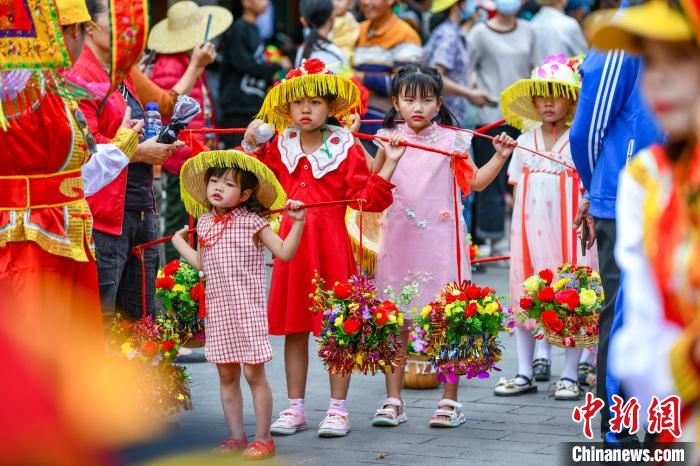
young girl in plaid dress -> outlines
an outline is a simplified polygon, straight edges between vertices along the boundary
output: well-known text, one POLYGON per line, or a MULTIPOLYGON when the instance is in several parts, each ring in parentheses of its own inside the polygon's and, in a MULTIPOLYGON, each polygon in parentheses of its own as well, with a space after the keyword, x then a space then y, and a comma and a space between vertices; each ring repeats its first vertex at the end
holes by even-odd
POLYGON ((188 161, 182 168, 183 201, 191 214, 200 216, 197 229, 199 247, 196 251, 187 242, 188 226, 178 231, 173 239, 173 244, 186 261, 202 272, 206 278, 205 299, 207 318, 205 329, 205 355, 208 361, 216 364, 219 374, 222 405, 231 436, 221 444, 219 451, 230 452, 245 449, 244 458, 258 459, 273 455, 275 448, 270 432, 272 395, 263 365, 273 358, 268 336, 265 289, 266 283, 264 245, 280 260, 287 261, 293 257, 299 244, 305 221, 305 213, 302 202, 287 200, 284 214, 292 220, 291 230, 284 240, 274 233, 259 212, 284 203, 284 192, 270 170, 257 160, 240 152, 215 151, 203 153, 188 161), (252 394, 257 423, 255 439, 249 446, 243 428, 242 395, 240 386, 241 364, 252 394))

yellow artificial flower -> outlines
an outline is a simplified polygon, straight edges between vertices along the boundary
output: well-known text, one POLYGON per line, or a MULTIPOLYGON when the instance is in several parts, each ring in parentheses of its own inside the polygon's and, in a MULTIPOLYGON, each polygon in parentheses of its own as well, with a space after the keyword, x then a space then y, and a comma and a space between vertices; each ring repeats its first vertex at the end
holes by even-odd
POLYGON ((486 308, 481 304, 477 302, 477 312, 480 314, 485 314, 486 312, 486 308))
POLYGON ((361 365, 363 361, 362 355, 358 354, 355 359, 356 363, 359 365, 361 365))
POLYGON ((348 306, 348 308, 349 310, 355 312, 353 311, 357 311, 359 308, 359 304, 357 303, 353 303, 348 306))
POLYGON ((334 321, 335 326, 338 327, 342 327, 343 323, 343 321, 342 317, 337 317, 334 321))
POLYGON ((580 302, 584 307, 589 308, 595 305, 597 301, 596 293, 592 290, 588 289, 583 289, 580 293, 580 302))
POLYGON ((165 276, 165 275, 162 269, 159 269, 157 273, 157 278, 164 278, 165 276))
POLYGON ((491 297, 490 295, 483 299, 484 304, 485 303, 491 303, 493 300, 492 295, 491 297))
POLYGON ((565 288, 569 281, 568 279, 560 279, 557 283, 553 285, 553 289, 556 291, 561 290, 565 288))
POLYGON ((397 322, 397 319, 395 314, 389 314, 388 321, 393 324, 397 322))
POLYGON ((423 317, 424 318, 429 316, 432 310, 432 306, 428 305, 422 308, 421 317, 423 317))
POLYGON ((600 280, 601 278, 598 272, 594 271, 591 274, 591 278, 595 280, 600 280))
POLYGON ((449 317, 450 316, 452 315, 452 311, 454 307, 454 303, 452 303, 445 306, 445 312, 444 310, 445 315, 449 317))
POLYGON ((541 279, 536 275, 534 275, 526 279, 523 285, 526 291, 532 293, 533 293, 539 290, 541 279))
POLYGON ((486 313, 495 315, 496 314, 500 311, 500 307, 498 303, 494 302, 490 302, 486 307, 486 313))
POLYGON ((172 289, 172 292, 175 293, 179 293, 187 290, 186 289, 182 284, 175 284, 172 289))
POLYGON ((404 322, 404 317, 403 313, 399 313, 397 320, 397 322, 399 326, 403 326, 404 322))
POLYGON ((130 342, 125 342, 120 346, 121 354, 125 356, 134 351, 133 347, 131 346, 130 342))
POLYGON ((429 331, 430 330, 430 326, 427 324, 426 323, 423 327, 423 328, 425 331, 429 331))

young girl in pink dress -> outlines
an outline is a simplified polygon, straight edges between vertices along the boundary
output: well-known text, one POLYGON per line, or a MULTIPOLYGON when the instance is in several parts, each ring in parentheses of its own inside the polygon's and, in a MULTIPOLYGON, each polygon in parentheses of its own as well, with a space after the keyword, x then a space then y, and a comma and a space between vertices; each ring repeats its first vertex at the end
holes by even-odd
MULTIPOLYGON (((419 282, 420 293, 413 302, 420 307, 430 304, 443 286, 458 279, 454 209, 453 176, 450 157, 408 147, 392 178, 394 202, 386 211, 381 246, 376 265, 376 282, 380 290, 390 285, 397 292, 404 284, 419 282)), ((442 101, 443 82, 437 70, 423 65, 409 65, 399 70, 392 82, 392 107, 385 117, 384 128, 377 135, 395 138, 452 152, 464 153, 470 148, 471 134, 441 127, 437 122, 453 126, 455 120, 442 101), (397 117, 406 121, 396 125, 397 117)), ((401 395, 403 369, 386 375, 387 398, 374 416, 373 425, 394 426, 407 420, 401 395)), ((513 139, 503 133, 494 140, 495 156, 482 168, 477 168, 471 158, 466 161, 476 173, 469 182, 469 186, 478 191, 484 189, 495 177, 512 152, 513 139)), ((430 423, 434 427, 456 427, 465 421, 461 403, 457 402, 457 383, 445 383, 443 396, 430 423)), ((467 233, 462 217, 462 203, 457 198, 462 278, 470 279, 469 256, 465 241, 467 233)), ((385 158, 384 151, 379 149, 373 167, 375 171, 382 167, 385 158)), ((407 341, 407 331, 402 335, 404 360, 407 341)))
MULTIPOLYGON (((511 229, 510 294, 513 311, 520 312, 519 299, 523 292, 523 282, 530 276, 546 268, 554 271, 563 264, 574 262, 598 269, 597 252, 593 247, 584 257, 579 241, 573 239, 573 197, 580 198, 579 185, 574 183, 575 170, 568 168, 573 166, 569 143, 569 129, 575 109, 575 99, 580 88, 580 79, 563 56, 549 58, 544 65, 535 70, 531 79, 521 80, 506 89, 502 96, 502 104, 508 123, 521 127, 539 122, 532 130, 524 132, 518 139, 518 145, 544 153, 566 165, 549 160, 516 147, 508 172, 509 182, 515 186, 515 199, 511 229)), ((536 340, 532 333, 534 322, 526 321, 524 325, 517 328, 518 372, 514 379, 500 379, 495 389, 496 396, 511 396, 537 391, 533 374, 532 362, 536 340)), ((580 396, 577 368, 582 353, 582 349, 568 348, 565 352, 565 367, 556 386, 555 399, 576 400, 580 396)))
POLYGON ((187 242, 188 226, 177 232, 172 241, 174 246, 186 261, 203 273, 206 279, 205 298, 207 316, 205 354, 208 361, 216 364, 219 375, 222 405, 231 437, 223 442, 218 450, 225 452, 244 450, 245 459, 261 459, 275 454, 275 446, 270 433, 272 395, 265 371, 265 363, 273 358, 268 336, 266 302, 266 271, 263 244, 280 260, 289 260, 294 256, 300 241, 305 221, 305 212, 300 201, 287 201, 285 215, 294 222, 284 241, 274 233, 259 212, 283 205, 285 194, 274 175, 266 166, 252 157, 238 151, 214 151, 202 153, 183 164, 181 175, 183 201, 190 215, 200 216, 197 227, 199 246, 196 251, 187 242), (242 371, 251 389, 257 424, 255 440, 249 444, 243 429, 242 396, 240 385, 242 371))

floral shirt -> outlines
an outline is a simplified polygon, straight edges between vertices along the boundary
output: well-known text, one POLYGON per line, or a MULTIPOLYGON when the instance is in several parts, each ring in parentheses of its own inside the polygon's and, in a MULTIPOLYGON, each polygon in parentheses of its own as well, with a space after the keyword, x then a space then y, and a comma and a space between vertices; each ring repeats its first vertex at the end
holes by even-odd
MULTIPOLYGON (((464 87, 468 86, 468 57, 466 37, 457 25, 450 20, 446 20, 435 29, 424 47, 424 62, 429 66, 443 66, 446 71, 446 77, 464 87)), ((469 104, 466 98, 444 92, 444 102, 456 117, 461 121, 467 113, 469 104)))

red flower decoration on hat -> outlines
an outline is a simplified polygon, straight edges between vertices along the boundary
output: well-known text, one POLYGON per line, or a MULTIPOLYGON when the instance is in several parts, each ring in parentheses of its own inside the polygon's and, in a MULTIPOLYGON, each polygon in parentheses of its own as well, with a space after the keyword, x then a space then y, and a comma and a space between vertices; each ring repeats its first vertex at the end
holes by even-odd
POLYGON ((302 76, 303 74, 302 70, 297 68, 293 69, 290 69, 287 74, 286 77, 286 79, 290 79, 302 76))
POLYGON ((302 64, 302 68, 309 74, 314 74, 321 73, 325 71, 326 67, 325 63, 321 60, 316 58, 306 59, 302 64))

